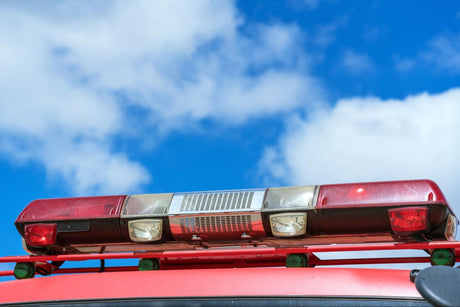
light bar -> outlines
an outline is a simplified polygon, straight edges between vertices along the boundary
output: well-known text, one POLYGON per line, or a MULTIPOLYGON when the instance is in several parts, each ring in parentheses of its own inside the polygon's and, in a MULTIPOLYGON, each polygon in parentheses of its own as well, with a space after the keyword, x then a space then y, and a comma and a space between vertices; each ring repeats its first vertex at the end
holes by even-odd
POLYGON ((458 221, 438 186, 430 180, 412 180, 408 181, 378 182, 241 190, 108 196, 104 197, 88 197, 39 200, 31 202, 17 218, 16 227, 25 240, 26 248, 32 252, 44 254, 134 251, 153 251, 191 249, 218 246, 238 245, 265 246, 302 246, 316 244, 377 242, 410 242, 430 240, 454 240, 458 221))

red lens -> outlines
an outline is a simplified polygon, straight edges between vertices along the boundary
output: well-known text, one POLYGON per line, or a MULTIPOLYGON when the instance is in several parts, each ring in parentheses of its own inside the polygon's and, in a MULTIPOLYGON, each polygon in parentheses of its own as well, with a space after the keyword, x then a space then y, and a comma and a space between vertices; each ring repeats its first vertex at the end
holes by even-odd
POLYGON ((428 207, 406 207, 402 208, 392 209, 388 210, 391 227, 394 232, 411 232, 423 230, 427 228, 428 207))
POLYGON ((387 206, 393 204, 406 204, 411 205, 418 204, 435 203, 447 205, 447 203, 440 189, 434 182, 427 180, 412 180, 408 181, 398 181, 380 182, 358 183, 347 184, 325 185, 321 186, 318 198, 318 206, 326 208, 368 206, 387 206))
POLYGON ((125 196, 122 195, 118 196, 90 197, 67 198, 36 200, 30 203, 19 216, 16 222, 54 221, 58 220, 81 219, 115 218, 120 216, 121 209, 125 196))
POLYGON ((25 226, 25 239, 28 245, 35 246, 44 246, 54 244, 56 240, 57 224, 30 224, 25 226))

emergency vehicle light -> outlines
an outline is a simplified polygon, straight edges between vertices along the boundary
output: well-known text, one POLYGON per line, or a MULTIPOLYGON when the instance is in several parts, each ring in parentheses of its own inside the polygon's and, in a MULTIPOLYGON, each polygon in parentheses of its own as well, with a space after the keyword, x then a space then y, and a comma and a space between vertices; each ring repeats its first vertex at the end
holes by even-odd
POLYGON ((132 195, 127 197, 125 203, 121 216, 124 217, 138 217, 155 216, 159 216, 164 215, 167 211, 171 202, 171 200, 174 194, 172 193, 165 194, 152 194, 132 195))
POLYGON ((283 209, 301 209, 314 208, 314 199, 315 193, 318 187, 316 186, 300 186, 296 187, 268 188, 264 202, 264 209, 268 211, 273 211, 283 209))
POLYGON ((17 221, 22 222, 27 222, 45 220, 87 219, 109 218, 112 217, 119 216, 120 212, 125 196, 105 196, 103 197, 88 197, 66 198, 40 200, 36 200, 30 203, 19 216, 17 221))
POLYGON ((457 221, 456 217, 452 214, 449 214, 448 217, 446 225, 445 234, 445 238, 452 241, 455 240, 457 228, 457 221))
POLYGON ((274 214, 270 215, 270 223, 272 232, 274 236, 281 237, 286 237, 299 236, 305 234, 306 230, 307 214, 302 212, 298 213, 290 212, 288 213, 274 214))
POLYGON ((129 231, 130 239, 135 242, 148 242, 157 241, 161 239, 162 235, 162 231, 163 221, 160 219, 141 219, 137 220, 132 220, 128 222, 128 227, 129 231))
POLYGON ((289 268, 308 267, 308 256, 307 258, 306 254, 302 254, 296 253, 298 254, 290 254, 286 256, 286 267, 289 268))
POLYGON ((15 265, 14 272, 14 274, 15 278, 20 279, 26 279, 33 278, 35 275, 36 268, 34 263, 28 262, 20 262, 15 265))
POLYGON ((27 251, 41 254, 174 250, 233 245, 274 246, 302 246, 314 244, 379 242, 397 241, 402 242, 414 242, 422 240, 454 240, 458 222, 437 185, 429 180, 402 181, 306 186, 242 190, 108 196, 102 197, 82 197, 32 201, 16 219, 16 227, 25 240, 27 251))
POLYGON ((18 230, 25 240, 29 251, 35 251, 35 247, 60 246, 67 246, 69 242, 90 244, 104 242, 118 242, 123 241, 119 221, 122 207, 126 196, 122 195, 116 196, 90 197, 63 198, 55 199, 45 199, 32 201, 21 213, 17 219, 16 223, 18 230))
POLYGON ((450 249, 436 249, 432 251, 431 256, 431 264, 434 265, 439 265, 454 266, 456 261, 455 253, 454 250, 450 249))
POLYGON ((392 209, 388 210, 391 226, 394 232, 412 232, 426 229, 427 225, 428 207, 405 207, 401 208, 392 209))
POLYGON ((318 198, 318 207, 336 208, 341 207, 382 206, 386 206, 391 203, 400 204, 410 204, 437 203, 447 203, 445 198, 438 186, 433 181, 427 180, 412 180, 408 181, 396 181, 380 182, 360 183, 325 185, 321 186, 318 198))
POLYGON ((27 243, 32 246, 45 246, 54 244, 56 240, 57 228, 57 224, 30 224, 25 226, 25 239, 27 243))
POLYGON ((139 260, 138 269, 140 271, 146 271, 159 270, 160 268, 160 264, 157 258, 144 258, 139 260))

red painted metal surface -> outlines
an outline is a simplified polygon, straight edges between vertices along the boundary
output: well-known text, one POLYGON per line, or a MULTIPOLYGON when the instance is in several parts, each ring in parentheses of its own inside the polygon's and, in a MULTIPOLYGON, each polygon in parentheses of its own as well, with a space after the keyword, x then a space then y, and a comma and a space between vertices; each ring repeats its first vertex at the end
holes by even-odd
MULTIPOLYGON (((409 277, 409 270, 338 268, 284 268, 286 255, 293 253, 307 253, 312 266, 326 265, 430 262, 430 256, 417 257, 336 259, 322 260, 314 253, 336 252, 394 250, 431 250, 441 248, 455 249, 457 260, 460 260, 460 242, 444 242, 351 244, 301 247, 292 248, 254 247, 227 249, 219 249, 155 252, 143 252, 32 256, 14 256, 0 258, 0 262, 36 262, 38 267, 47 269, 56 274, 68 274, 21 280, 0 282, 0 303, 96 299, 112 298, 199 297, 230 297, 253 296, 267 297, 306 296, 400 297, 409 298, 420 297, 409 277), (162 270, 138 272, 136 266, 104 267, 104 273, 97 273, 101 268, 56 268, 51 261, 78 261, 104 259, 128 259, 131 258, 159 258, 162 270)), ((0 276, 12 275, 12 271, 0 272, 0 276)))
MULTIPOLYGON (((285 267, 286 255, 296 253, 308 254, 309 266, 348 265, 379 264, 410 263, 430 263, 430 255, 414 257, 380 257, 345 259, 321 259, 315 254, 331 252, 349 252, 391 250, 430 250, 442 248, 455 249, 457 261, 460 261, 460 242, 442 242, 404 243, 390 243, 356 244, 299 247, 295 248, 278 248, 270 247, 260 248, 210 249, 205 250, 152 252, 107 253, 103 254, 77 254, 34 256, 33 255, 4 257, 0 258, 0 263, 33 262, 44 271, 53 274, 98 272, 100 268, 71 268, 61 269, 51 264, 52 261, 77 261, 111 259, 156 258, 160 260, 161 270, 193 269, 230 268, 267 267, 285 267)), ((137 267, 132 266, 128 267, 108 267, 103 270, 107 272, 137 270, 137 267)), ((0 272, 0 276, 14 275, 12 271, 0 272)))
POLYGON ((30 302, 54 300, 74 300, 112 298, 169 297, 230 297, 253 296, 266 297, 311 296, 410 297, 420 297, 413 284, 409 280, 409 271, 403 270, 388 270, 328 268, 297 268, 293 269, 279 268, 253 268, 251 269, 222 269, 126 272, 80 274, 74 275, 63 275, 50 277, 4 282, 0 284, 0 303, 19 302, 30 302))
POLYGON ((8 270, 4 271, 0 271, 0 277, 8 276, 12 276, 14 275, 14 271, 12 270, 8 270))
POLYGON ((429 250, 443 248, 447 248, 460 249, 460 242, 456 241, 438 241, 434 242, 406 243, 379 243, 357 244, 327 245, 322 245, 302 247, 289 247, 285 248, 279 247, 268 247, 223 249, 221 248, 197 250, 172 251, 158 252, 138 252, 116 253, 94 254, 45 255, 41 256, 28 255, 26 256, 9 256, 0 258, 0 263, 11 262, 61 261, 76 261, 106 259, 154 258, 187 258, 220 257, 240 257, 251 256, 256 257, 260 255, 284 255, 294 253, 338 252, 357 251, 401 250, 429 250))

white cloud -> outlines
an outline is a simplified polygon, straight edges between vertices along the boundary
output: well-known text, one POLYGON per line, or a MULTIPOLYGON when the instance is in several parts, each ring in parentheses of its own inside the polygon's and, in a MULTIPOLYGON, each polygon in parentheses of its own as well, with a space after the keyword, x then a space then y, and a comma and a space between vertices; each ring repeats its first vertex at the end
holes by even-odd
POLYGON ((346 50, 343 57, 342 64, 343 66, 349 73, 357 75, 373 73, 374 69, 374 65, 371 59, 368 55, 364 54, 358 53, 352 50, 346 50))
POLYGON ((61 176, 74 192, 80 195, 98 193, 107 194, 111 194, 115 193, 120 194, 138 189, 139 184, 147 183, 150 179, 150 176, 145 168, 138 163, 129 160, 124 154, 114 153, 104 146, 95 142, 86 140, 80 143, 71 143, 64 147, 61 141, 56 144, 48 144, 41 150, 35 147, 35 152, 40 155, 43 162, 52 176, 61 176), (52 152, 52 157, 48 154, 52 152))
POLYGON ((75 194, 133 192, 149 180, 150 175, 142 165, 130 159, 128 154, 114 146, 114 140, 128 136, 135 139, 147 131, 155 135, 196 124, 207 118, 226 125, 242 124, 252 118, 285 113, 314 103, 321 98, 321 87, 315 79, 308 74, 308 58, 301 49, 302 33, 295 25, 275 24, 246 24, 243 17, 239 15, 233 2, 201 1, 66 1, 1 2, 0 14, 0 152, 9 159, 25 162, 32 161, 43 164, 51 178, 62 178, 75 194), (135 114, 143 113, 141 121, 135 114))
MULTIPOLYGON (((102 45, 88 46, 81 42, 85 39, 72 39, 72 33, 62 34, 66 41, 62 43, 69 51, 61 60, 71 67, 79 67, 83 77, 89 77, 93 86, 108 91, 121 91, 133 105, 141 106, 151 113, 160 129, 174 129, 182 123, 198 121, 205 118, 218 118, 230 123, 243 122, 250 118, 285 111, 287 106, 291 109, 306 101, 298 99, 319 86, 314 79, 304 75, 305 65, 304 56, 298 43, 299 31, 296 27, 283 25, 257 26, 246 36, 237 33, 238 20, 234 13, 228 15, 228 7, 203 2, 205 7, 197 10, 194 2, 191 9, 177 10, 170 4, 159 9, 163 15, 181 14, 175 19, 168 21, 167 29, 158 29, 154 27, 142 27, 142 32, 134 35, 153 41, 145 44, 140 38, 141 47, 132 44, 132 30, 124 36, 109 27, 88 26, 88 32, 109 41, 102 45), (118 45, 130 47, 118 52, 113 52, 118 45), (289 85, 290 92, 287 96, 284 85, 289 85), (91 56, 96 48, 98 59, 91 56), (267 88, 274 96, 267 95, 267 88), (239 100, 230 100, 229 95, 239 100), (280 82, 279 86, 270 80, 280 82), (193 20, 202 20, 198 24, 193 20), (166 31, 159 35, 157 31, 166 31)), ((123 11, 121 19, 127 23, 119 28, 126 28, 135 23, 149 23, 151 15, 141 16, 127 14, 123 11)), ((157 7, 149 10, 157 12, 157 7)), ((180 6, 184 6, 184 2, 179 2, 180 6)))
POLYGON ((394 99, 384 100, 374 97, 342 99, 331 109, 323 109, 307 119, 292 119, 290 127, 277 146, 266 149, 266 154, 260 162, 260 168, 272 182, 296 185, 387 180, 429 178, 439 183, 456 212, 460 212, 460 194, 457 186, 460 179, 460 165, 458 161, 460 154, 460 122, 458 118, 460 111, 460 89, 456 88, 439 94, 424 93, 399 100, 394 99))

